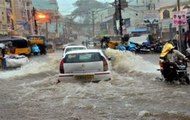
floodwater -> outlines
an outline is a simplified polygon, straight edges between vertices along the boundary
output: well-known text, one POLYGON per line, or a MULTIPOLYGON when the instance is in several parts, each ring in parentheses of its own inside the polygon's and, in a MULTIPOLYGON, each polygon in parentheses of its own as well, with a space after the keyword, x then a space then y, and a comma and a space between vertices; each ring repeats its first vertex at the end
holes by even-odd
POLYGON ((52 53, 42 57, 37 56, 30 59, 30 63, 18 69, 9 71, 0 71, 0 119, 3 120, 190 120, 190 87, 187 85, 169 85, 163 82, 156 80, 155 78, 160 76, 160 73, 155 70, 159 67, 155 62, 157 55, 143 55, 139 56, 129 52, 123 52, 112 50, 106 50, 107 55, 112 57, 113 80, 105 82, 103 81, 98 83, 72 82, 62 82, 57 84, 59 60, 61 59, 61 52, 52 53))

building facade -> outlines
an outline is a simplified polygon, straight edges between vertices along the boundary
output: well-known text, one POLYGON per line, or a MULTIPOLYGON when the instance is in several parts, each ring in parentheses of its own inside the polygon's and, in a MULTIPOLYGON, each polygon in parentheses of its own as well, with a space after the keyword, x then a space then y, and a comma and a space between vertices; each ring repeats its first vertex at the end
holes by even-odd
POLYGON ((60 18, 62 17, 59 17, 60 15, 58 11, 59 7, 58 9, 58 4, 56 0, 32 0, 32 2, 38 13, 42 13, 48 16, 49 20, 45 22, 42 22, 38 21, 38 31, 40 31, 39 34, 47 36, 50 39, 52 39, 59 38, 61 33, 62 35, 63 33, 63 24, 60 24, 60 18))
POLYGON ((33 29, 32 12, 32 7, 33 9, 32 1, 30 0, 0 0, 0 34, 3 35, 16 35, 14 34, 22 35, 31 34, 33 33, 33 29))
MULTIPOLYGON (((147 27, 147 24, 144 23, 144 11, 149 11, 156 10, 156 6, 159 2, 159 0, 134 0, 130 2, 129 2, 127 7, 123 9, 122 10, 122 14, 123 24, 122 29, 123 27, 123 34, 125 34, 129 33, 137 28, 142 28, 147 27)), ((101 33, 114 34, 118 34, 119 32, 119 20, 114 20, 115 8, 113 5, 111 8, 104 10, 103 10, 100 12, 98 12, 97 16, 99 16, 97 20, 101 21, 100 28, 103 28, 103 32, 102 30, 101 33), (110 29, 114 29, 115 30, 110 30, 110 29), (114 23, 111 23, 112 22, 114 23)))
MULTIPOLYGON (((159 11, 160 13, 161 24, 160 25, 162 34, 162 38, 168 39, 172 39, 173 37, 176 33, 177 30, 178 32, 178 26, 173 25, 173 12, 175 12, 179 9, 177 9, 177 4, 173 4, 173 5, 164 6, 160 7, 159 11)), ((190 2, 188 1, 184 2, 181 2, 180 5, 181 5, 180 7, 180 11, 184 11, 188 13, 190 10, 190 2)), ((187 31, 188 30, 190 25, 190 21, 187 21, 187 24, 182 26, 183 31, 187 31)))
POLYGON ((7 35, 7 21, 6 8, 6 4, 5 0, 1 0, 0 3, 0 35, 7 35))
POLYGON ((15 31, 20 34, 25 35, 29 34, 33 34, 33 23, 32 8, 33 10, 32 0, 14 0, 13 9, 14 16, 15 20, 15 31))

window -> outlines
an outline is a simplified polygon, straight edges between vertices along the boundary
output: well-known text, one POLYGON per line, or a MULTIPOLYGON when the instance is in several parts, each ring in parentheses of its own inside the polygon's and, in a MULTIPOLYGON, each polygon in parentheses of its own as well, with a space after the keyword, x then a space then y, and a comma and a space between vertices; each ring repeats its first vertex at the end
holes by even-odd
POLYGON ((88 62, 92 62, 101 61, 102 59, 101 60, 101 55, 98 53, 79 53, 75 54, 68 54, 65 58, 65 63, 77 63, 88 62))
POLYGON ((163 19, 167 19, 170 18, 170 12, 168 10, 164 10, 163 15, 163 19))
POLYGON ((24 48, 28 47, 28 44, 26 40, 13 40, 12 43, 14 47, 19 48, 24 48))
POLYGON ((66 53, 70 51, 79 50, 83 50, 87 48, 81 47, 74 47, 72 48, 67 48, 65 52, 66 53))

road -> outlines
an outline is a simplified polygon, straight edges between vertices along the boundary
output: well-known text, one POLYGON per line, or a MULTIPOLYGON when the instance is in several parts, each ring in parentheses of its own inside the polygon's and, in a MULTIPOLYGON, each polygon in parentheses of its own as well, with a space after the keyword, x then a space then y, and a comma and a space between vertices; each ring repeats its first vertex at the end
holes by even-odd
POLYGON ((112 61, 113 67, 113 80, 107 82, 93 83, 78 82, 74 83, 65 83, 63 82, 56 84, 58 76, 58 67, 62 52, 60 51, 43 56, 38 56, 30 58, 30 63, 27 65, 19 69, 5 72, 3 71, 0 72, 0 120, 175 120, 186 120, 190 119, 190 87, 186 85, 169 85, 163 82, 156 80, 155 78, 160 76, 159 72, 155 70, 158 68, 158 55, 155 54, 151 55, 143 54, 145 55, 136 55, 129 52, 126 53, 113 50, 109 50, 105 52, 114 58, 112 61))

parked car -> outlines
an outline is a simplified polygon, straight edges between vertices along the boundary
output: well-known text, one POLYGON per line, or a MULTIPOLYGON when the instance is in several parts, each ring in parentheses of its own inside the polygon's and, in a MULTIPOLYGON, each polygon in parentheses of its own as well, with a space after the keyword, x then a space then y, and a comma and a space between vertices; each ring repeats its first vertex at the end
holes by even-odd
POLYGON ((63 55, 61 56, 64 56, 67 52, 77 50, 82 50, 87 49, 87 47, 82 45, 74 45, 72 46, 67 46, 64 48, 63 49, 63 55))
POLYGON ((111 65, 108 59, 101 50, 87 49, 89 50, 83 50, 73 51, 67 52, 60 62, 60 68, 59 81, 70 80, 79 80, 96 81, 107 80, 111 80, 111 65))

